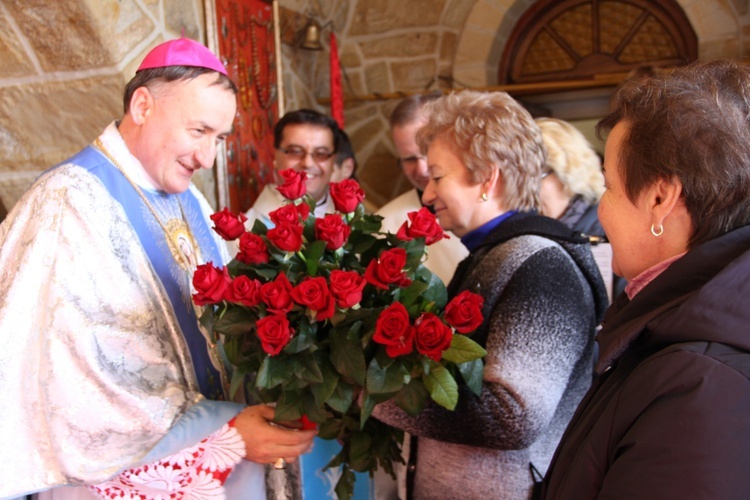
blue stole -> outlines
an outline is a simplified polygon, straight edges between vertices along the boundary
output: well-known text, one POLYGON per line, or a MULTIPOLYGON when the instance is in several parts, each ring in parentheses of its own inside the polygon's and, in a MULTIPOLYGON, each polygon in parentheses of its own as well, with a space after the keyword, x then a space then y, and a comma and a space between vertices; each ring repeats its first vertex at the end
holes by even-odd
MULTIPOLYGON (((191 295, 191 279, 193 268, 189 273, 180 266, 170 250, 164 230, 133 187, 124 176, 105 156, 91 145, 63 163, 73 163, 85 169, 100 180, 113 198, 121 204, 168 296, 189 350, 201 393, 208 399, 223 399, 221 379, 210 359, 207 342, 198 327, 198 321, 191 295)), ((223 264, 218 247, 200 207, 198 199, 189 191, 179 194, 171 194, 140 188, 160 216, 162 223, 169 229, 184 219, 197 246, 194 250, 197 254, 190 259, 192 266, 206 262, 212 262, 219 267, 223 264), (160 208, 172 208, 169 214, 160 208)))

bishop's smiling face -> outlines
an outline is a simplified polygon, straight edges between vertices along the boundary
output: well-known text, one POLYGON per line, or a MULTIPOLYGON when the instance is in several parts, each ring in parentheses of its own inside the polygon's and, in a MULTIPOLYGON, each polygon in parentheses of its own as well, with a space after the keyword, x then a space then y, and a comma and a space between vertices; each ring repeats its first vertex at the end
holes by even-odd
POLYGON ((148 102, 148 108, 143 108, 143 134, 145 146, 139 149, 136 155, 151 179, 160 189, 168 193, 180 193, 188 190, 193 174, 200 168, 212 168, 217 152, 217 146, 230 134, 236 108, 236 97, 231 90, 217 83, 217 74, 207 73, 190 80, 183 80, 154 86, 151 90, 143 88, 137 90, 138 96, 148 102))
POLYGON ((304 171, 307 175, 306 185, 308 194, 317 202, 324 198, 329 183, 334 170, 335 151, 333 133, 328 127, 310 124, 290 124, 283 128, 282 139, 279 147, 275 153, 276 167, 279 171, 291 168, 300 171, 304 171), (322 159, 321 156, 331 155, 326 159, 322 159), (303 156, 296 155, 297 152, 301 152, 303 156))

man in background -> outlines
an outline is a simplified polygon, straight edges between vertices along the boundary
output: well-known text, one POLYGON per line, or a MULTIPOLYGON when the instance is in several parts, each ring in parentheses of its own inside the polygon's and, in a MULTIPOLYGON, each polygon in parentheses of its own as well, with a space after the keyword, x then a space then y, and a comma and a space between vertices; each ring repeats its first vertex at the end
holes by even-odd
MULTIPOLYGON (((376 213, 384 217, 382 230, 396 233, 407 217, 407 213, 422 209, 421 196, 429 180, 426 157, 422 154, 416 141, 416 133, 427 122, 427 117, 423 110, 424 105, 441 97, 442 93, 435 92, 428 94, 410 96, 401 101, 392 112, 390 123, 395 146, 399 157, 399 163, 405 175, 414 187, 383 206, 376 213)), ((429 255, 424 265, 448 285, 459 262, 468 255, 468 251, 455 235, 446 233, 451 237, 429 246, 429 255)))
MULTIPOLYGON (((274 178, 280 183, 279 171, 292 168, 307 173, 306 187, 307 193, 316 201, 315 216, 320 217, 335 211, 333 203, 328 194, 328 187, 335 170, 335 158, 338 150, 341 135, 339 127, 333 119, 316 111, 308 109, 300 109, 285 114, 276 124, 274 130, 274 146, 275 150, 274 169, 274 178)), ((260 220, 268 227, 274 227, 268 214, 284 205, 284 197, 275 189, 277 184, 267 184, 262 191, 254 204, 245 215, 247 216, 246 227, 250 230, 256 220, 260 220)))

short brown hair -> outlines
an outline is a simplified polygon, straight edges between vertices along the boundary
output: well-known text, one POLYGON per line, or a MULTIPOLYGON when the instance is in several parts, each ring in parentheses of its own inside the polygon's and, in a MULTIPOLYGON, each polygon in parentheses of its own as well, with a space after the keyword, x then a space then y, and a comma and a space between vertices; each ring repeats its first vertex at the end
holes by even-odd
POLYGON ((437 99, 443 96, 442 91, 435 91, 425 94, 414 94, 403 99, 393 110, 390 117, 390 125, 392 129, 397 126, 403 126, 414 122, 420 117, 421 111, 424 105, 437 99))
POLYGON ((660 179, 678 179, 682 185, 684 201, 693 225, 693 232, 688 243, 691 247, 750 223, 750 73, 746 67, 728 60, 718 60, 710 62, 698 62, 664 73, 627 82, 618 91, 613 102, 613 110, 597 124, 598 137, 622 122, 627 128, 620 150, 620 175, 628 197, 633 203, 648 186, 660 179))
POLYGON ((417 132, 417 141, 422 151, 426 151, 430 143, 439 137, 447 142, 461 158, 469 171, 474 182, 481 183, 489 178, 493 169, 498 169, 505 184, 503 199, 508 208, 520 210, 539 209, 540 205, 539 197, 541 173, 545 162, 545 154, 540 130, 529 113, 516 101, 504 92, 485 92, 466 90, 447 95, 425 106, 428 123, 417 132))

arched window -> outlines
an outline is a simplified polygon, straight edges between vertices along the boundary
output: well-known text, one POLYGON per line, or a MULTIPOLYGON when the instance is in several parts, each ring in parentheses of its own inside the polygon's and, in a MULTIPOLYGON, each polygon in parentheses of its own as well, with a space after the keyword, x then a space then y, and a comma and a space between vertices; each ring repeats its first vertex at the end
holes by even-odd
POLYGON ((580 79, 610 73, 625 73, 632 69, 648 64, 656 66, 671 66, 691 61, 697 58, 697 38, 683 10, 674 0, 540 0, 520 18, 506 44, 498 75, 500 84, 524 83, 580 79))

